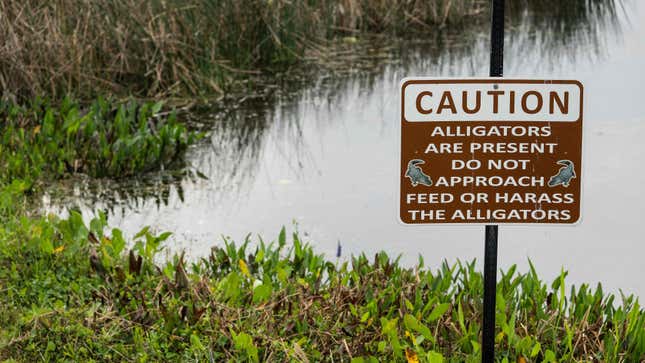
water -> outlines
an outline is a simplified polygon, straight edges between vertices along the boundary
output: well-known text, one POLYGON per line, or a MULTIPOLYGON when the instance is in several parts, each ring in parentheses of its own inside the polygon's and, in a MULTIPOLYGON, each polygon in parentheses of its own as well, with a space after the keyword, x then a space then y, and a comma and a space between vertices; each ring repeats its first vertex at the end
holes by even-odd
MULTIPOLYGON (((458 33, 431 36, 430 42, 403 42, 383 48, 383 44, 373 45, 378 58, 330 57, 325 61, 355 65, 330 72, 321 71, 301 78, 289 76, 249 97, 226 99, 198 120, 210 129, 209 140, 192 149, 186 158, 192 169, 201 171, 208 179, 161 173, 140 180, 117 182, 71 181, 74 203, 84 205, 84 214, 97 207, 110 207, 109 223, 131 235, 147 224, 160 231, 174 231, 172 250, 185 249, 193 256, 204 255, 226 235, 240 242, 251 232, 271 241, 283 225, 300 231, 321 252, 333 256, 340 241, 344 255, 382 251, 401 256, 403 263, 413 265, 421 254, 429 267, 444 261, 483 259, 483 226, 402 226, 397 219, 399 138, 398 101, 400 80, 406 76, 488 76, 488 37, 486 24, 476 24, 458 33)), ((645 5, 629 2, 625 11, 599 8, 596 14, 553 17, 519 11, 509 13, 514 20, 507 29, 505 76, 578 79, 585 85, 583 176, 583 218, 579 226, 501 226, 498 261, 502 269, 517 263, 525 271, 529 257, 544 277, 554 279, 563 266, 569 271, 569 283, 602 282, 607 289, 645 296, 644 238, 640 229, 645 202, 641 188, 645 183, 644 161, 645 119, 641 106, 645 89, 645 5)), ((46 209, 59 211, 70 198, 60 198, 54 189, 45 199, 46 209)))

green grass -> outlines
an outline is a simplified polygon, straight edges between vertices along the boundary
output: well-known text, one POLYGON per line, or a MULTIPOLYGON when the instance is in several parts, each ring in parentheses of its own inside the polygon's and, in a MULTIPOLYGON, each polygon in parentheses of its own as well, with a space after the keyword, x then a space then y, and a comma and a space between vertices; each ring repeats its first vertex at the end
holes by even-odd
MULTIPOLYGON (((416 357, 422 362, 480 362, 482 276, 473 263, 444 264, 437 269, 425 267, 421 258, 418 265, 409 269, 385 254, 352 256, 347 262, 319 255, 295 233, 289 238, 283 229, 274 243, 238 244, 228 241, 213 248, 210 255, 190 263, 180 254, 165 261, 158 256, 169 233, 156 235, 146 228, 128 242, 117 228, 108 232, 105 217, 101 215, 86 225, 75 211, 67 220, 51 216, 29 218, 16 211, 22 198, 19 184, 0 191, 0 277, 0 358, 27 362, 42 361, 346 361, 358 362, 403 361, 416 357)), ((551 283, 542 281, 531 264, 529 272, 519 273, 514 266, 504 272, 498 284, 496 348, 500 362, 637 362, 645 358, 645 313, 635 297, 623 297, 618 302, 612 295, 586 285, 565 289, 565 271, 551 283)))

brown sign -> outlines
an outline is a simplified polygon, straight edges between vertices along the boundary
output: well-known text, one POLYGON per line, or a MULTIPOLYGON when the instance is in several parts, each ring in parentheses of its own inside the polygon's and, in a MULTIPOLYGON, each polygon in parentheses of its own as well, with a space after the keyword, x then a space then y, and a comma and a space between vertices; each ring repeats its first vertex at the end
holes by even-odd
POLYGON ((404 79, 401 89, 401 149, 400 184, 400 220, 407 224, 452 223, 542 223, 573 224, 580 219, 583 96, 583 86, 579 81, 495 79, 419 79, 404 79))

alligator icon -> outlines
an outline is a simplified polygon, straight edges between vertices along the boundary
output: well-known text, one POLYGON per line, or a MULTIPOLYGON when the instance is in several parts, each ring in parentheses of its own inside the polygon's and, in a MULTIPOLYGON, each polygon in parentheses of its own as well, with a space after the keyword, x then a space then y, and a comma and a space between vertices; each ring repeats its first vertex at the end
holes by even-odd
POLYGON ((572 178, 575 178, 576 176, 574 165, 570 160, 560 160, 556 163, 563 166, 559 169, 558 173, 550 178, 548 184, 549 187, 554 187, 558 185, 563 185, 564 187, 568 187, 572 178))
POLYGON ((412 186, 416 186, 420 184, 427 186, 431 186, 432 182, 431 178, 423 172, 421 168, 418 165, 426 163, 422 160, 418 159, 413 159, 409 161, 405 175, 405 177, 409 178, 412 186))

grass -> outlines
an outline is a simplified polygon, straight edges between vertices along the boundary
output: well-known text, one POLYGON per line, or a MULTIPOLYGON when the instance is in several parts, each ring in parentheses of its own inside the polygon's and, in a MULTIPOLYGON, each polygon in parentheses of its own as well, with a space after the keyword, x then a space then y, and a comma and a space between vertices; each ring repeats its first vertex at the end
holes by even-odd
MULTIPOLYGON (((0 192, 0 212, 4 221, 0 233, 0 358, 21 361, 317 361, 376 362, 381 361, 480 362, 482 275, 476 269, 474 263, 443 264, 437 271, 425 267, 420 257, 418 266, 406 268, 382 252, 371 258, 361 254, 344 261, 319 255, 294 232, 289 242, 284 228, 274 243, 238 244, 228 241, 212 249, 210 255, 190 263, 181 254, 165 260, 157 258, 169 233, 155 234, 145 227, 132 241, 126 241, 119 229, 107 230, 105 217, 101 214, 86 226, 78 213, 72 212, 69 218, 20 216, 15 210, 22 189, 14 184, 0 192)), ((618 302, 612 295, 586 285, 565 290, 566 271, 549 284, 541 280, 531 264, 529 272, 519 274, 514 266, 503 273, 498 285, 496 347, 500 362, 637 362, 645 358, 645 312, 635 297, 623 296, 618 302)))
POLYGON ((98 2, 82 0, 66 0, 47 2, 29 0, 20 2, 3 2, 0 6, 0 37, 4 43, 0 50, 0 86, 21 102, 46 93, 57 100, 73 92, 77 97, 90 98, 110 93, 143 96, 196 95, 204 93, 220 93, 230 80, 261 67, 291 63, 297 60, 312 42, 328 39, 337 33, 358 30, 391 31, 403 29, 400 17, 422 23, 442 23, 468 16, 473 12, 479 12, 478 0, 423 2, 396 1, 392 5, 380 1, 330 0, 302 1, 272 0, 204 0, 192 1, 182 0, 160 1, 129 0, 114 2, 98 2))
MULTIPOLYGON (((301 1, 279 0, 127 0, 111 2, 80 0, 39 1, 26 0, 0 2, 0 85, 4 97, 20 104, 44 94, 55 101, 71 95, 86 101, 106 94, 158 98, 221 95, 237 80, 246 79, 249 75, 302 61, 306 54, 324 54, 324 45, 337 39, 354 39, 370 34, 380 34, 390 39, 401 36, 434 37, 448 29, 458 34, 461 25, 480 24, 487 34, 488 0, 444 0, 422 1, 394 0, 315 0, 301 1)), ((535 25, 526 32, 538 29, 545 34, 556 34, 548 40, 565 48, 581 34, 593 38, 603 28, 596 26, 604 19, 616 19, 617 0, 517 0, 508 2, 508 23, 514 27, 529 14, 535 25)))

